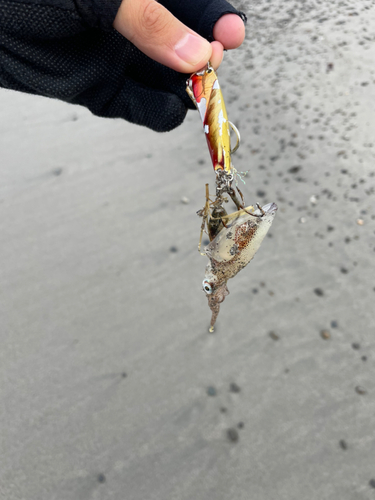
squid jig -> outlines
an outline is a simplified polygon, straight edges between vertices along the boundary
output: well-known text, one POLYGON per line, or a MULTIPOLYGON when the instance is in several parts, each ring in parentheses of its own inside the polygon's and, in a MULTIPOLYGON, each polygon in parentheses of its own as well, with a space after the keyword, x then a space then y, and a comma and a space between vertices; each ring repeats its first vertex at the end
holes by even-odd
POLYGON ((209 63, 207 67, 191 76, 187 82, 187 92, 199 111, 211 158, 216 177, 216 193, 214 201, 210 198, 208 184, 206 184, 206 202, 204 208, 196 213, 203 218, 198 249, 202 255, 206 255, 209 261, 206 267, 204 280, 202 286, 208 300, 208 304, 212 312, 209 332, 213 332, 215 323, 219 313, 221 303, 229 293, 227 286, 228 279, 232 278, 249 263, 260 246, 270 227, 276 214, 277 208, 276 203, 270 203, 262 207, 258 203, 255 208, 251 206, 245 207, 243 196, 240 190, 236 186, 237 194, 233 186, 233 182, 236 178, 237 172, 232 164, 231 155, 238 149, 240 141, 240 135, 237 129, 228 119, 223 96, 216 73, 209 63), (224 195, 229 195, 238 210, 228 215, 223 205, 229 199, 224 195), (208 235, 210 242, 203 253, 201 251, 202 236, 205 231, 208 235), (230 128, 236 135, 237 139, 235 147, 231 149, 230 128))

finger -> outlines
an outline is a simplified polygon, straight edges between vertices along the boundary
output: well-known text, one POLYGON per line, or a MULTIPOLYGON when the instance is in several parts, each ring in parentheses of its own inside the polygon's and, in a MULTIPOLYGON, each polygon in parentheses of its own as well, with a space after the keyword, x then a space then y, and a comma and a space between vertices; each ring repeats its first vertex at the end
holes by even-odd
POLYGON ((219 19, 214 26, 213 35, 216 40, 221 42, 225 49, 232 49, 236 48, 240 46, 244 40, 245 34, 245 26, 243 21, 240 17, 235 14, 226 14, 219 19))
MULTIPOLYGON (((226 0, 158 0, 163 5, 176 17, 181 21, 210 42, 214 41, 213 33, 213 29, 218 20, 227 14, 235 14, 243 20, 247 19, 245 14, 234 7, 226 0)), ((239 2, 244 6, 250 2, 239 2)))
POLYGON ((114 28, 149 57, 162 64, 179 72, 186 73, 197 71, 207 63, 211 56, 212 50, 210 43, 176 19, 170 12, 155 0, 123 0, 114 22, 114 28))
POLYGON ((212 66, 215 70, 217 70, 221 63, 223 58, 223 50, 224 50, 223 46, 220 42, 216 41, 215 41, 211 43, 212 49, 212 56, 211 54, 210 62, 212 66))

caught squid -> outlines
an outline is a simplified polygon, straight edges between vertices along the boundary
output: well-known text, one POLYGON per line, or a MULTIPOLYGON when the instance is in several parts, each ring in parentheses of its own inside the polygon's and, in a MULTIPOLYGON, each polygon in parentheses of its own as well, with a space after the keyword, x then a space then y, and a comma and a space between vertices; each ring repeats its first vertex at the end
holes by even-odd
POLYGON ((216 73, 209 63, 206 68, 192 75, 187 83, 187 92, 195 104, 200 114, 213 166, 216 176, 216 195, 214 201, 209 197, 208 184, 206 184, 206 202, 204 208, 196 213, 203 218, 198 248, 200 252, 203 232, 208 234, 210 242, 202 255, 206 255, 209 260, 202 285, 207 297, 212 314, 209 332, 212 332, 220 309, 220 305, 228 294, 227 281, 234 276, 249 263, 259 248, 271 225, 276 214, 277 206, 274 202, 261 207, 258 203, 255 210, 252 206, 245 207, 242 193, 238 188, 234 189, 232 182, 236 180, 237 170, 232 166, 231 156, 239 146, 240 138, 239 132, 233 124, 229 122, 224 101, 216 73), (225 195, 229 195, 237 209, 234 213, 227 214, 224 205, 228 200, 225 195), (234 131, 237 137, 237 141, 235 147, 231 149, 230 128, 234 131))
POLYGON ((276 214, 277 206, 274 202, 254 210, 253 207, 248 207, 223 218, 225 225, 205 249, 209 262, 206 267, 205 276, 202 285, 208 299, 208 303, 212 313, 210 328, 212 333, 220 308, 220 304, 229 293, 227 286, 227 281, 234 276, 250 262, 259 248, 269 229, 276 214))

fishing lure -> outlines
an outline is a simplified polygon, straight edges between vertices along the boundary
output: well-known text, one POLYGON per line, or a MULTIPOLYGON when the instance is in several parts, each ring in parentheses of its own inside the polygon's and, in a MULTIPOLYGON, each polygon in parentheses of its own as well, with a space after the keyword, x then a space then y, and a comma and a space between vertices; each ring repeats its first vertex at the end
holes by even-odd
POLYGON ((277 206, 274 202, 262 207, 258 204, 256 210, 253 206, 245 207, 242 192, 236 187, 241 199, 239 199, 232 185, 236 175, 236 171, 232 165, 231 156, 239 147, 240 135, 235 126, 229 122, 222 92, 214 70, 209 63, 206 68, 192 75, 187 82, 187 92, 195 104, 200 114, 213 166, 216 176, 216 193, 215 200, 211 200, 209 195, 208 184, 206 184, 206 202, 204 208, 196 213, 203 218, 198 248, 201 252, 202 235, 205 230, 208 234, 210 241, 203 254, 209 258, 202 285, 208 299, 208 303, 212 313, 210 332, 212 332, 219 312, 221 303, 229 293, 227 286, 228 279, 232 278, 249 263, 260 246, 270 227, 276 214, 277 206), (237 207, 237 211, 228 215, 223 205, 228 201, 224 194, 229 195, 237 207), (235 147, 231 150, 230 128, 235 132, 237 139, 235 147))
POLYGON ((213 68, 208 64, 207 68, 192 75, 188 81, 186 90, 196 106, 200 114, 207 142, 213 165, 215 171, 224 170, 229 176, 232 172, 231 155, 239 146, 239 132, 232 123, 228 121, 227 113, 222 93, 217 76, 213 68), (231 151, 230 140, 230 125, 237 135, 237 143, 234 149, 231 151))

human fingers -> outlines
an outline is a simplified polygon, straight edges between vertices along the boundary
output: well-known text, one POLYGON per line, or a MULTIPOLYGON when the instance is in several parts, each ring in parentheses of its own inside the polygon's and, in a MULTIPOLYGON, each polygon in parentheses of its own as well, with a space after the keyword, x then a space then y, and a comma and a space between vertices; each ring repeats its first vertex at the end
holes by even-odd
POLYGON ((217 70, 221 63, 223 58, 223 51, 224 49, 222 44, 218 41, 215 41, 211 43, 212 49, 212 54, 210 60, 210 62, 212 66, 215 70, 217 70))
POLYGON ((234 14, 226 14, 219 19, 216 23, 213 30, 213 35, 216 40, 221 42, 225 49, 232 49, 236 48, 240 46, 244 40, 245 34, 245 26, 243 20, 238 15, 234 14))
POLYGON ((176 71, 184 73, 191 73, 200 69, 206 64, 211 57, 213 48, 209 42, 183 24, 158 2, 154 0, 123 0, 114 21, 114 28, 144 53, 154 60, 176 71))

